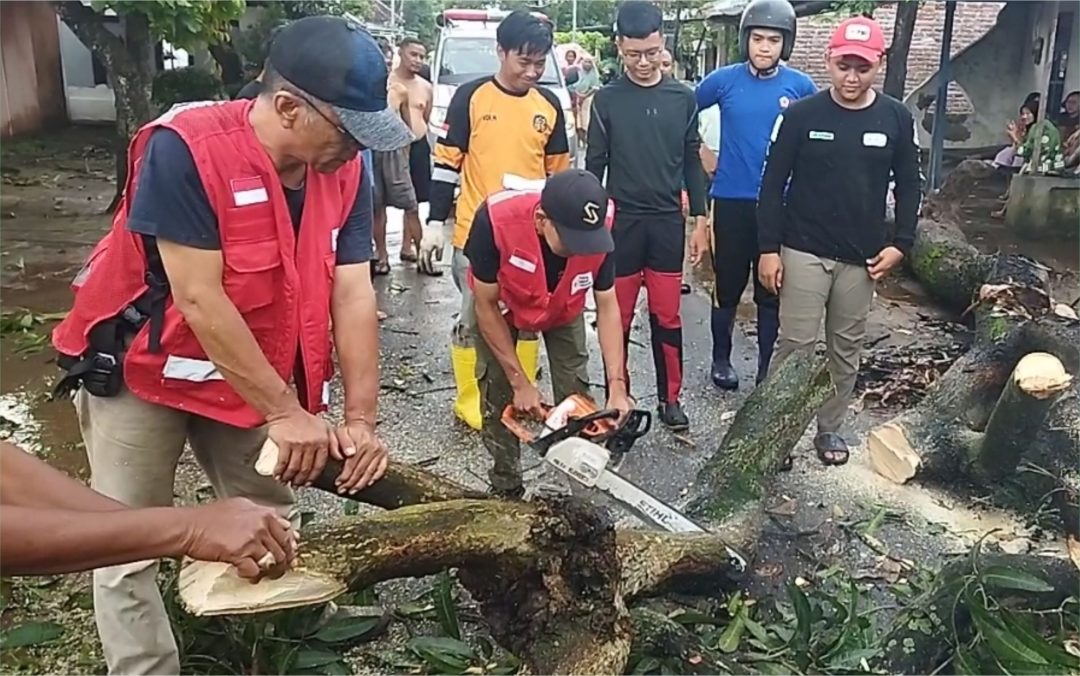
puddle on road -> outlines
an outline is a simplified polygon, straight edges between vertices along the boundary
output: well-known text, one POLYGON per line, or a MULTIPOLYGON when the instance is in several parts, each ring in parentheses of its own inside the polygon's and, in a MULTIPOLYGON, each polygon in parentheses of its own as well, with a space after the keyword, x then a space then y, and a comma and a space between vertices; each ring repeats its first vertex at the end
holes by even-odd
MULTIPOLYGON (((0 436, 48 460, 50 464, 74 476, 85 479, 89 472, 73 406, 69 400, 49 401, 49 394, 58 371, 51 348, 47 345, 39 351, 25 354, 19 352, 20 343, 14 336, 0 337, 0 436)), ((71 298, 66 277, 46 279, 27 291, 4 289, 3 306, 6 311, 22 307, 38 312, 55 312, 69 307, 71 298)), ((47 335, 54 323, 35 327, 35 332, 47 335)))

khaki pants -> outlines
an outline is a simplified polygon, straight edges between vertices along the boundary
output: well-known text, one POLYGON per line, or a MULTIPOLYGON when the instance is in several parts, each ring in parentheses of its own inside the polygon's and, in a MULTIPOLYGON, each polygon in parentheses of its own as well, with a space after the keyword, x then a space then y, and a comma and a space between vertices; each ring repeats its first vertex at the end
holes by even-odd
POLYGON ((825 316, 825 332, 829 371, 836 389, 836 394, 824 404, 818 413, 818 433, 839 432, 855 385, 867 321, 873 298, 875 283, 869 276, 865 267, 839 262, 785 247, 782 251, 783 277, 780 293, 780 326, 774 368, 796 349, 815 343, 818 338, 823 312, 825 316))
MULTIPOLYGON (((91 486, 97 491, 133 507, 170 506, 173 502, 175 471, 186 442, 190 443, 198 462, 208 476, 218 498, 245 496, 256 502, 277 508, 283 516, 290 516, 294 499, 291 489, 270 478, 257 475, 253 463, 266 437, 265 428, 241 429, 181 411, 143 401, 125 389, 114 398, 95 397, 80 388, 74 400, 91 470, 91 486)), ((180 668, 177 648, 156 581, 158 561, 145 561, 95 570, 93 590, 96 620, 109 674, 178 674, 180 668)))
MULTIPOLYGON (((489 476, 493 488, 500 492, 512 492, 522 487, 522 476, 519 439, 501 423, 502 411, 513 401, 513 392, 503 369, 475 325, 473 329, 477 351, 476 375, 479 382, 483 420, 482 441, 495 462, 489 476)), ((588 354, 586 350, 584 317, 580 316, 569 324, 542 333, 548 357, 555 404, 574 393, 589 395, 588 366, 588 354)), ((516 342, 519 332, 511 326, 511 336, 516 342)))

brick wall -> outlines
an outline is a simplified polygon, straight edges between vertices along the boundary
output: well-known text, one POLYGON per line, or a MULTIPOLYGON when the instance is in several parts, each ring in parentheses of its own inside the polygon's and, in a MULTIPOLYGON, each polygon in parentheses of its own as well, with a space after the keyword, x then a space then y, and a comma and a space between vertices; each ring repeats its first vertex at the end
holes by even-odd
MULTIPOLYGON (((940 48, 946 3, 929 0, 920 5, 907 63, 906 95, 937 71, 940 58, 940 48)), ((789 64, 808 73, 821 88, 829 85, 824 63, 824 53, 835 26, 845 18, 834 14, 799 18, 797 41, 789 64)), ((994 24, 1003 2, 959 2, 956 9, 951 50, 953 55, 985 34, 994 24)), ((874 11, 874 19, 882 26, 887 42, 891 42, 895 16, 895 4, 884 4, 874 11)), ((949 112, 971 112, 971 105, 963 91, 956 83, 950 83, 949 112)))

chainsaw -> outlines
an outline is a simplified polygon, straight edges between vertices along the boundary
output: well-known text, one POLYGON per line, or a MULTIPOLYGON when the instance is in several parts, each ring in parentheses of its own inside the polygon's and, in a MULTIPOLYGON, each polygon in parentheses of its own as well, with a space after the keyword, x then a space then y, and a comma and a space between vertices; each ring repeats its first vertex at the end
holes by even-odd
MULTIPOLYGON (((636 440, 648 432, 651 426, 651 415, 648 411, 632 410, 620 423, 620 412, 613 409, 599 409, 593 401, 583 395, 573 394, 554 407, 544 405, 545 417, 539 430, 534 429, 541 422, 533 418, 520 414, 510 405, 504 409, 501 420, 520 440, 533 448, 550 464, 584 486, 601 490, 658 526, 670 532, 704 532, 706 531, 677 510, 608 468, 618 464, 636 440)), ((745 570, 746 560, 729 548, 728 553, 734 565, 745 570)))

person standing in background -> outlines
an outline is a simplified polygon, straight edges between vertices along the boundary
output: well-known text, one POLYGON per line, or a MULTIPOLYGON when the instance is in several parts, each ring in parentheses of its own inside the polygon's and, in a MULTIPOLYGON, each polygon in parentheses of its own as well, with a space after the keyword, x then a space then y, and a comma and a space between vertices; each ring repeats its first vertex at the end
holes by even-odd
POLYGON ((661 53, 660 57, 659 68, 662 75, 675 77, 674 76, 676 64, 670 51, 665 48, 661 53))
POLYGON ((754 0, 743 12, 740 23, 740 43, 744 61, 718 69, 706 77, 697 87, 698 108, 718 107, 721 127, 719 153, 710 193, 713 198, 713 228, 701 227, 691 235, 690 260, 695 264, 711 250, 715 281, 711 322, 713 350, 710 374, 713 385, 724 390, 736 390, 740 382, 731 362, 732 338, 737 309, 752 269, 757 320, 758 360, 756 382, 760 382, 767 374, 779 326, 777 295, 766 292, 756 276, 758 230, 756 204, 771 130, 776 119, 793 101, 813 94, 817 89, 808 75, 780 64, 790 56, 796 38, 796 16, 789 0, 754 0))
POLYGON ((404 213, 400 259, 404 262, 418 262, 416 251, 422 237, 422 228, 419 215, 418 204, 429 201, 431 178, 431 153, 427 138, 427 128, 432 108, 433 89, 430 83, 419 76, 426 56, 426 47, 416 38, 404 38, 398 46, 399 65, 390 72, 390 86, 400 85, 405 97, 405 106, 408 111, 408 122, 416 139, 408 149, 408 171, 417 207, 404 213))
POLYGON ((576 104, 575 113, 578 139, 584 139, 587 133, 593 97, 601 86, 599 75, 592 57, 586 55, 581 58, 581 72, 578 81, 571 86, 571 90, 575 98, 576 104))
POLYGON ((659 419, 671 430, 686 430, 690 422, 680 404, 683 369, 680 307, 686 224, 680 199, 684 183, 687 189, 690 214, 705 228, 706 191, 699 157, 698 116, 692 90, 660 72, 659 65, 664 46, 661 10, 641 0, 629 0, 619 6, 616 23, 618 48, 625 70, 623 76, 597 92, 589 129, 585 168, 603 181, 616 204, 615 225, 616 290, 627 345, 641 286, 647 289, 659 419))
POLYGON ((780 327, 775 366, 797 349, 816 344, 824 315, 828 365, 836 393, 818 410, 818 431, 813 443, 819 460, 826 465, 846 464, 850 453, 841 429, 856 380, 866 325, 877 281, 899 265, 913 244, 921 197, 921 177, 916 127, 911 112, 900 102, 871 88, 884 63, 885 40, 879 24, 863 16, 842 21, 830 41, 826 59, 831 88, 792 104, 775 124, 758 202, 760 260, 757 273, 766 291, 780 295, 780 327), (885 221, 886 198, 892 176, 895 183, 895 229, 891 232, 885 221))
MULTIPOLYGON (((417 221, 417 201, 409 170, 409 147, 388 151, 371 152, 373 173, 373 239, 376 256, 371 265, 372 276, 385 276, 391 271, 387 246, 387 207, 391 206, 402 210, 407 214, 412 213, 417 221)), ((409 91, 404 84, 390 77, 387 82, 387 96, 389 108, 397 113, 405 124, 410 125, 409 91)), ((380 37, 378 41, 385 60, 387 71, 391 72, 393 60, 392 50, 388 42, 380 37)), ((402 236, 403 242, 407 236, 407 229, 402 236)))

